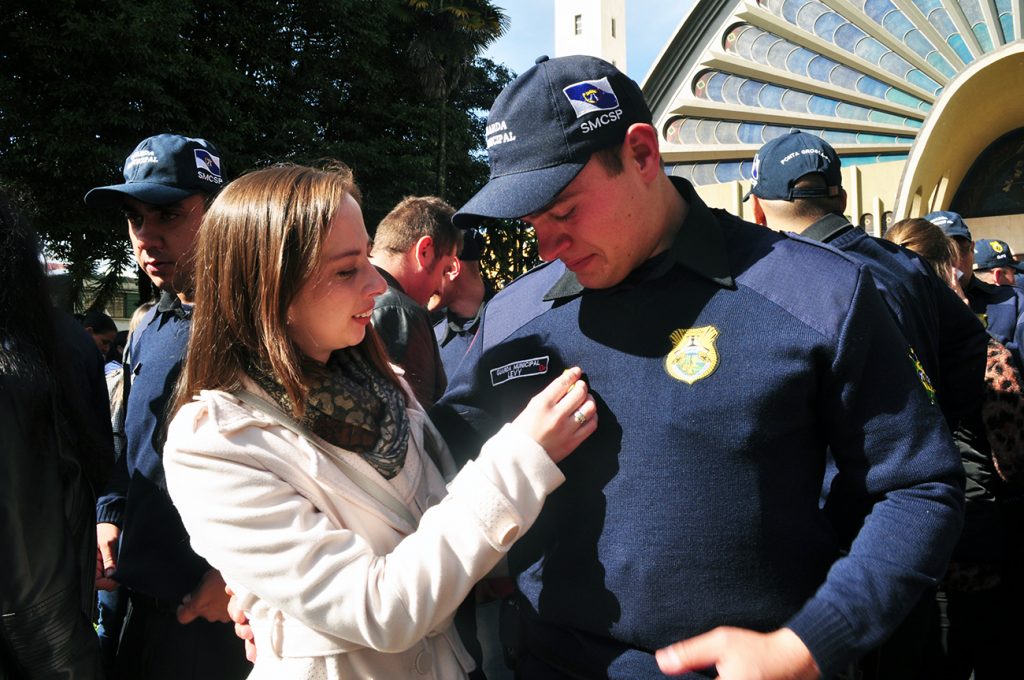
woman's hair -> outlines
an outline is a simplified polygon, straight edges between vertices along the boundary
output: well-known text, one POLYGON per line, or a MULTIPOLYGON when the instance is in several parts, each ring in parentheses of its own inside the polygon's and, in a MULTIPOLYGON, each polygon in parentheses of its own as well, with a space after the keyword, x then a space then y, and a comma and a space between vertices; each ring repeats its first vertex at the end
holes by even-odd
POLYGON ((89 310, 80 322, 84 328, 91 328, 94 334, 101 334, 113 331, 117 333, 118 329, 112 318, 103 312, 98 310, 89 310))
POLYGON ((140 304, 134 311, 130 319, 128 329, 129 333, 133 333, 137 328, 148 311, 156 304, 156 300, 148 300, 140 304))
MULTIPOLYGON (((361 199, 350 169, 339 162, 321 169, 287 164, 254 171, 233 181, 223 190, 206 213, 198 237, 195 266, 196 284, 191 334, 183 374, 179 382, 172 413, 203 389, 233 390, 239 388, 247 368, 258 366, 269 371, 288 394, 296 417, 303 415, 307 392, 304 367, 310 365, 288 335, 286 327, 287 308, 317 268, 332 217, 347 195, 361 199)), ((365 356, 383 375, 397 385, 399 381, 388 362, 387 353, 371 326, 359 346, 365 356)))
POLYGON ((955 268, 958 257, 956 245, 952 239, 943 232, 941 228, 929 221, 922 218, 911 218, 898 221, 889 228, 884 235, 885 239, 912 250, 926 260, 943 280, 949 280, 951 270, 955 268))
POLYGON ((34 231, 4 196, 0 194, 0 370, 22 372, 49 379, 55 357, 55 343, 51 307, 44 266, 40 258, 39 242, 34 231))

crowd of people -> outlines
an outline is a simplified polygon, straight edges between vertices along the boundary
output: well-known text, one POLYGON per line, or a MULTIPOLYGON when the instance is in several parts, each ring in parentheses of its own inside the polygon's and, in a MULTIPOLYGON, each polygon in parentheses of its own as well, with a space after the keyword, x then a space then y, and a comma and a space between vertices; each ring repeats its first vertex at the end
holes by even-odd
POLYGON ((1007 242, 973 236, 962 216, 946 210, 899 222, 877 239, 848 222, 839 156, 820 136, 793 130, 759 149, 749 199, 756 224, 706 206, 689 182, 665 173, 651 114, 637 85, 607 61, 577 56, 540 60, 497 96, 488 117, 490 180, 460 210, 429 195, 404 198, 373 230, 364 224, 357 180, 344 164, 278 165, 227 177, 218 147, 205 139, 162 133, 141 141, 124 162, 123 181, 87 191, 89 208, 123 213, 136 262, 161 293, 156 303, 136 311, 127 334, 97 310, 76 322, 50 309, 36 236, 10 205, 0 203, 0 397, 8 447, 3 464, 6 584, 1 593, 0 676, 14 678, 353 678, 522 679, 703 677, 775 679, 1013 678, 1021 589, 1024 458, 1024 292, 1015 286, 1018 265, 1007 242), (520 220, 534 230, 543 264, 492 295, 481 274, 484 219, 520 220))

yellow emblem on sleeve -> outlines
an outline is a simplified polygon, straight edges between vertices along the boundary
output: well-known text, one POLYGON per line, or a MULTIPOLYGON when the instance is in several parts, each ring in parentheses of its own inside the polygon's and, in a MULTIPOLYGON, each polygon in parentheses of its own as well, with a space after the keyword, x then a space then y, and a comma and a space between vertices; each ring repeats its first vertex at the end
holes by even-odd
POLYGON ((674 347, 665 358, 665 369, 670 376, 688 384, 692 384, 712 374, 718 366, 719 359, 714 342, 720 333, 713 325, 689 329, 679 329, 673 332, 670 337, 674 347))
POLYGON ((924 390, 931 404, 937 404, 936 392, 920 360, 912 347, 908 347, 908 351, 909 357, 924 390))

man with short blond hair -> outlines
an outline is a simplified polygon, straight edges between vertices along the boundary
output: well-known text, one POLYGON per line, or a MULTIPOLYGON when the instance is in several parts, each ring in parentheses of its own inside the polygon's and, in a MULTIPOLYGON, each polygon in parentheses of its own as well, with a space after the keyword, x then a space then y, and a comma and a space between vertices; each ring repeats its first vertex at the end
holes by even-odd
POLYGON ((371 321, 387 348, 391 359, 404 370, 405 376, 418 400, 426 408, 431 407, 444 391, 447 381, 425 305, 433 295, 440 295, 445 277, 450 276, 458 265, 456 255, 461 245, 461 232, 450 223, 455 210, 439 197, 405 197, 382 219, 374 233, 371 260, 388 284, 388 290, 376 299, 371 321))

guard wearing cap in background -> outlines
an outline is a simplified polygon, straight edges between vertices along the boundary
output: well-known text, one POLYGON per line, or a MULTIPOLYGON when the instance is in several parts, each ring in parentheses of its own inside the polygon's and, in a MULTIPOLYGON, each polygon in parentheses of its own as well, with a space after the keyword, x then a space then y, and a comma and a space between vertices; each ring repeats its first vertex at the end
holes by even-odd
POLYGON ((960 274, 960 284, 968 300, 970 308, 982 321, 990 335, 1009 349, 1017 363, 1018 369, 1024 369, 1021 352, 1024 345, 1024 292, 1012 285, 997 285, 1005 278, 1005 273, 997 279, 995 274, 983 273, 998 267, 1009 267, 1013 260, 1009 249, 1002 241, 988 240, 979 240, 980 247, 975 245, 967 224, 959 214, 951 211, 938 211, 927 214, 925 218, 942 229, 957 245, 959 256, 957 268, 960 274), (996 252, 992 242, 1006 248, 1006 258, 996 252), (976 250, 981 257, 976 260, 976 250))
POLYGON ((453 374, 464 356, 477 329, 485 300, 489 294, 481 273, 480 261, 485 245, 484 237, 475 229, 466 230, 457 266, 445 280, 438 303, 438 308, 443 309, 444 316, 433 326, 446 374, 453 374))
MULTIPOLYGON (((756 222, 780 231, 790 231, 834 247, 869 269, 876 287, 935 389, 951 431, 970 421, 981 408, 988 336, 975 316, 926 261, 913 252, 884 240, 875 238, 852 225, 844 215, 848 196, 842 187, 841 162, 833 147, 818 136, 795 130, 767 142, 755 155, 752 187, 745 198, 751 200, 756 222)), ((865 678, 914 678, 937 635, 934 593, 927 593, 892 637, 861 664, 865 678)))
POLYGON ((143 140, 124 162, 124 183, 96 188, 86 193, 85 202, 92 207, 119 208, 125 216, 136 262, 162 292, 158 304, 143 318, 130 344, 126 367, 130 367, 131 388, 127 399, 125 426, 127 448, 116 464, 112 481, 97 502, 97 535, 100 548, 97 587, 105 590, 122 584, 129 592, 129 608, 117 649, 114 678, 231 680, 245 677, 252 668, 228 618, 223 578, 191 549, 188 536, 166 490, 162 459, 166 410, 185 355, 190 326, 192 283, 192 253, 205 209, 225 183, 220 152, 206 140, 165 133, 143 140))
POLYGON ((519 590, 508 638, 520 678, 654 678, 717 666, 737 677, 790 678, 833 677, 885 638, 944 569, 961 524, 963 471, 940 414, 866 270, 828 247, 764 229, 705 206, 687 181, 666 176, 661 166, 657 132, 638 86, 606 61, 580 56, 539 61, 502 91, 490 111, 487 129, 491 179, 455 216, 456 225, 470 227, 484 218, 522 218, 535 229, 543 265, 506 287, 488 303, 474 341, 432 415, 456 453, 465 457, 541 384, 572 364, 582 365, 599 406, 599 429, 565 465, 568 482, 549 498, 536 523, 508 557, 519 590), (828 448, 839 469, 825 508, 818 506, 828 448))
POLYGON ((997 286, 1016 285, 1016 274, 1024 272, 1024 265, 1019 264, 1014 258, 1009 245, 1004 241, 996 239, 980 239, 974 243, 974 261, 973 266, 976 277, 985 282, 997 286))
POLYGON ((959 418, 978 409, 982 398, 987 338, 983 328, 954 292, 936 274, 932 267, 915 253, 887 241, 873 237, 853 226, 843 214, 848 197, 842 186, 841 162, 833 147, 818 136, 794 130, 766 143, 755 155, 752 185, 745 199, 751 199, 755 222, 777 230, 795 232, 806 238, 825 243, 845 253, 868 269, 882 298, 922 365, 933 386, 952 430, 959 418))

